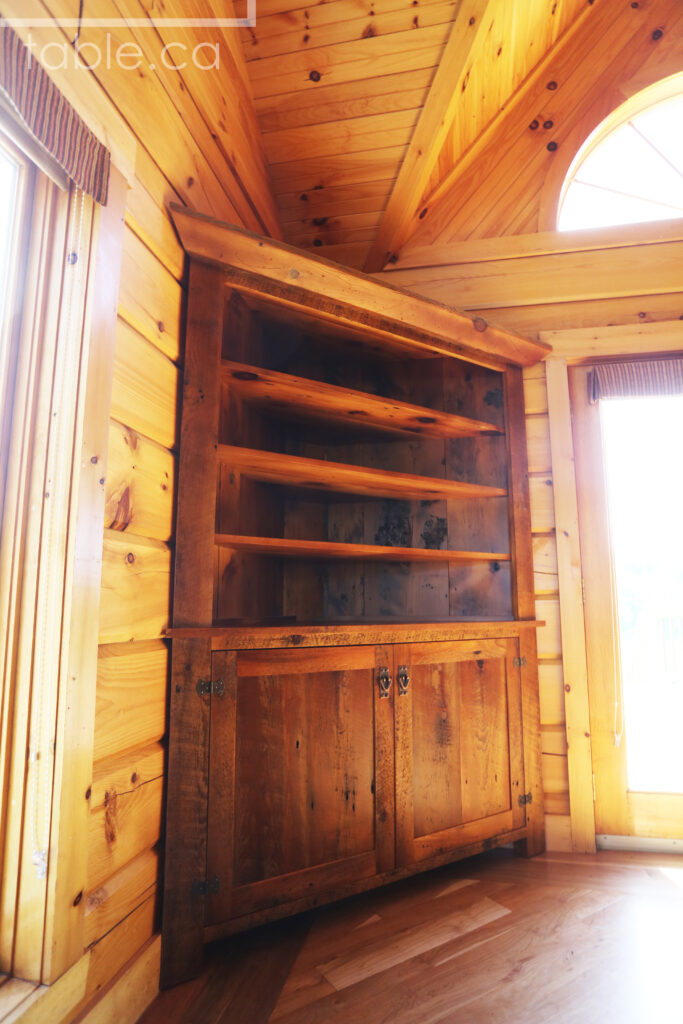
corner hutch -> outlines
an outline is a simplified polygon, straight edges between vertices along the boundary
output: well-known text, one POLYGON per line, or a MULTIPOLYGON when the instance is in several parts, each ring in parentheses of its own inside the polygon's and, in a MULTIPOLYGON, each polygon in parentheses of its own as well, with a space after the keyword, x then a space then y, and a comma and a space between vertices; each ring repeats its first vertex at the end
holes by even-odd
POLYGON ((203 942, 511 841, 529 856, 543 848, 533 577, 521 367, 542 358, 546 347, 289 247, 173 207, 174 222, 190 259, 177 515, 163 941, 162 985, 184 981, 200 968, 203 942))

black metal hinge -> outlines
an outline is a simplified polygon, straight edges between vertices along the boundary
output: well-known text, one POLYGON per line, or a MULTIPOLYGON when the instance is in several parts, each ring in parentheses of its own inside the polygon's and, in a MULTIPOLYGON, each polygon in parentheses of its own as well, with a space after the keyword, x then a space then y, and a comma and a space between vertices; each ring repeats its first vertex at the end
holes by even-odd
POLYGON ((526 661, 526 657, 515 657, 513 660, 513 666, 517 668, 526 667, 527 662, 526 661))
POLYGON ((192 884, 192 897, 196 899, 202 896, 213 894, 218 892, 220 887, 220 881, 218 876, 214 876, 213 878, 201 881, 195 880, 192 884))
POLYGON ((519 805, 523 806, 532 802, 532 793, 530 792, 528 793, 519 795, 518 800, 519 805))
POLYGON ((225 693, 225 687, 223 679, 218 679, 214 681, 200 679, 197 684, 197 692, 200 697, 213 695, 219 697, 223 697, 225 693))

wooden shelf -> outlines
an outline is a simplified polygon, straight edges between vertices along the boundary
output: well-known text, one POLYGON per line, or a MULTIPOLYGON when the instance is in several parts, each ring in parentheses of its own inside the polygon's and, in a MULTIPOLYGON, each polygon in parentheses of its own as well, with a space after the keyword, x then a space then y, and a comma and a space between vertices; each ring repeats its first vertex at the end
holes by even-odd
POLYGON ((475 437, 503 432, 493 424, 479 421, 304 378, 225 360, 222 364, 223 379, 244 400, 296 418, 305 418, 349 426, 372 428, 379 431, 437 438, 475 437))
POLYGON ((383 546, 294 539, 258 537, 229 534, 216 534, 215 543, 220 546, 251 554, 260 554, 284 557, 321 559, 443 563, 454 562, 464 565, 495 561, 510 561, 510 554, 383 546))
POLYGON ((505 489, 442 479, 387 471, 228 445, 219 445, 219 459, 250 478, 264 482, 335 493, 347 493, 365 496, 411 500, 430 500, 504 497, 508 494, 505 489))

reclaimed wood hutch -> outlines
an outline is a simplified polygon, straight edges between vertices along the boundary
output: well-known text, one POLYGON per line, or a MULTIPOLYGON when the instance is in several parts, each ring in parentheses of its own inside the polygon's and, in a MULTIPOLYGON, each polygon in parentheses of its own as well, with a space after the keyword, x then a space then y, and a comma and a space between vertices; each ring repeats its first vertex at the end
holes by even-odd
POLYGON ((529 501, 521 367, 542 358, 546 347, 289 247, 173 207, 173 219, 190 260, 177 516, 162 968, 164 986, 190 978, 200 967, 203 942, 514 840, 528 856, 543 849, 536 650, 529 501))

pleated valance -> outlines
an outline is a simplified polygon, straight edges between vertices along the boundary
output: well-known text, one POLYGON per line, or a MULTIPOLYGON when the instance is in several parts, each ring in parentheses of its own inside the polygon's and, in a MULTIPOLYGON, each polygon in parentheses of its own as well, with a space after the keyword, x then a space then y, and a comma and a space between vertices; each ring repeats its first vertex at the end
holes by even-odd
POLYGON ((101 204, 106 206, 110 169, 110 153, 99 141, 60 92, 37 61, 10 26, 0 24, 0 99, 30 135, 75 185, 101 204))
POLYGON ((596 365, 588 376, 589 399, 593 404, 602 398, 633 397, 683 394, 683 357, 673 357, 653 360, 608 362, 596 365))

